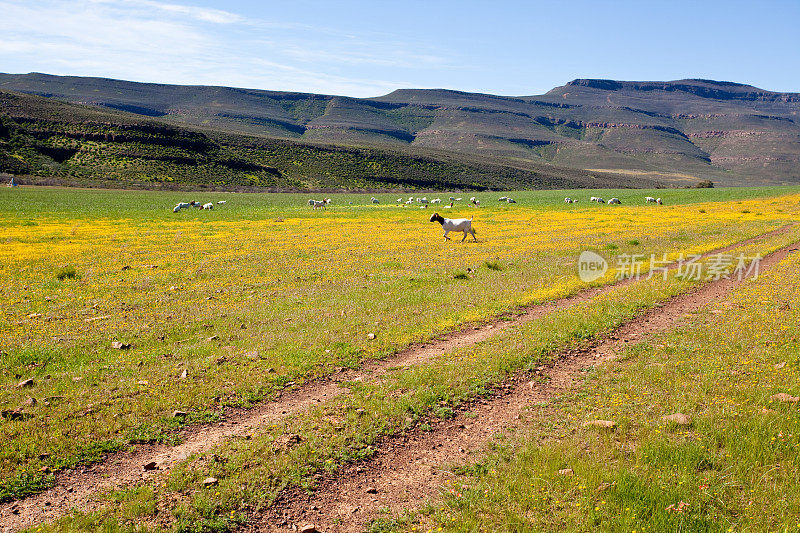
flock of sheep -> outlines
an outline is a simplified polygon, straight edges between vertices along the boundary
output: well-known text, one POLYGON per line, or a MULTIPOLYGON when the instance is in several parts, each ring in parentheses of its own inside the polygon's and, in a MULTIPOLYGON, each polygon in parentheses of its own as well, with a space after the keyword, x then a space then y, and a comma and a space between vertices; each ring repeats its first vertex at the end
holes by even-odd
MULTIPOLYGON (((441 204, 442 200, 439 198, 416 197, 412 196, 407 199, 403 198, 397 198, 396 202, 399 207, 408 207, 418 203, 421 209, 427 208, 429 204, 441 204)), ((202 203, 195 201, 190 202, 180 202, 173 209, 173 213, 177 213, 184 209, 188 209, 192 207, 204 210, 210 210, 214 208, 214 202, 202 203)), ((331 198, 324 198, 321 200, 309 199, 307 204, 315 209, 324 208, 331 202, 331 198)), ((600 197, 591 196, 589 200, 591 202, 613 204, 622 204, 618 198, 612 198, 607 201, 600 197)), ((442 206, 443 209, 449 209, 453 207, 455 203, 464 200, 460 197, 456 198, 451 196, 449 199, 450 204, 442 206)), ((646 203, 655 203, 659 205, 663 205, 662 199, 648 196, 644 198, 646 203)), ((497 201, 513 204, 517 203, 513 198, 505 196, 500 196, 497 201)), ((468 204, 472 207, 480 207, 480 200, 475 197, 471 197, 468 204)), ((574 199, 570 197, 565 197, 564 202, 568 204, 577 203, 579 199, 574 199)), ((371 197, 371 204, 380 204, 380 200, 375 197, 371 197)), ((226 204, 226 200, 219 200, 216 205, 222 205, 226 204)))
MULTIPOLYGON (((603 198, 599 197, 592 196, 589 201, 591 202, 602 203, 612 205, 614 204, 621 205, 622 202, 617 198, 611 198, 606 202, 603 198)), ((663 205, 663 202, 661 198, 654 198, 649 196, 645 197, 645 203, 655 203, 659 205, 663 205)), ((563 201, 568 204, 579 202, 577 201, 579 200, 568 197, 566 197, 563 201)))
MULTIPOLYGON (((416 197, 412 196, 407 199, 403 198, 397 198, 396 203, 399 207, 409 207, 417 203, 421 209, 427 208, 429 204, 441 204, 443 199, 437 198, 429 199, 426 197, 416 197)), ((331 202, 330 198, 324 198, 321 200, 309 199, 307 204, 315 209, 319 208, 323 208, 331 202)), ((448 209, 453 207, 455 203, 464 200, 460 197, 456 198, 451 196, 449 199, 450 204, 442 206, 443 209, 448 209)), ((469 199, 469 205, 473 207, 480 207, 480 200, 474 196, 469 199)), ((516 201, 509 197, 503 196, 497 200, 509 203, 516 203, 516 201)), ((380 204, 380 200, 372 196, 370 200, 372 204, 380 204)), ((348 203, 352 205, 352 201, 348 203)))
MULTIPOLYGON (((407 199, 403 198, 397 198, 396 203, 399 207, 409 207, 417 203, 421 209, 427 208, 429 204, 439 204, 443 201, 439 198, 434 198, 429 200, 427 197, 416 197, 412 196, 407 199)), ((323 208, 331 202, 330 198, 324 198, 320 200, 309 199, 307 204, 315 209, 322 207, 323 208)), ((616 204, 621 205, 621 200, 615 197, 607 201, 600 197, 591 196, 589 201, 599 203, 612 205, 616 204)), ((449 199, 450 203, 441 207, 445 210, 453 207, 455 203, 464 200, 460 197, 456 198, 451 196, 449 199)), ((663 205, 662 199, 648 196, 644 198, 646 203, 655 203, 659 205, 663 205)), ((505 196, 500 196, 497 201, 513 204, 517 203, 513 198, 505 196)), ((480 200, 472 196, 469 200, 469 205, 475 207, 480 207, 480 200)), ((565 197, 564 202, 568 204, 578 203, 578 199, 574 199, 570 197, 565 197)), ((373 196, 370 200, 372 204, 380 204, 380 200, 373 196)))
MULTIPOLYGON (((214 208, 213 202, 202 204, 196 201, 192 201, 190 202, 181 202, 176 205, 173 209, 173 213, 177 213, 184 209, 188 209, 192 207, 204 210, 210 210, 214 208)), ((217 202, 218 205, 222 205, 226 204, 226 200, 221 200, 217 202)))

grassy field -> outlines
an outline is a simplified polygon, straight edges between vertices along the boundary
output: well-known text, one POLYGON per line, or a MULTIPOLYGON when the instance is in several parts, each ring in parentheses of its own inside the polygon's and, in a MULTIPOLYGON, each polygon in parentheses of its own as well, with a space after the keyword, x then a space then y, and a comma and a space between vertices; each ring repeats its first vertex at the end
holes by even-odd
POLYGON ((452 487, 443 487, 444 505, 427 508, 425 525, 408 527, 425 531, 573 531, 797 531, 800 527, 800 498, 795 487, 800 476, 800 420, 796 402, 781 402, 775 394, 800 394, 798 346, 800 298, 796 279, 800 258, 794 253, 775 269, 699 313, 684 326, 630 347, 620 362, 595 369, 578 392, 549 404, 532 407, 530 425, 523 433, 500 444, 497 451, 479 463, 462 470, 452 487), (582 427, 582 422, 598 418, 617 421, 617 428, 611 432, 582 427), (666 422, 661 417, 677 412, 691 416, 688 427, 666 422), (559 470, 569 468, 575 475, 559 475, 559 470))
MULTIPOLYGON (((512 193, 516 206, 495 201, 502 193, 479 195, 484 207, 476 210, 457 203, 450 216, 475 215, 478 243, 443 242, 439 226, 426 221, 433 211, 395 207, 396 195, 377 195, 383 203, 372 205, 368 195, 333 195, 331 208, 315 211, 306 205, 308 195, 196 194, 19 188, 0 190, 0 270, 6 282, 0 287, 2 350, 0 409, 7 411, 23 406, 24 418, 0 422, 0 498, 17 498, 53 483, 42 468, 53 470, 99 460, 103 453, 141 442, 175 442, 178 426, 217 419, 227 406, 246 406, 270 398, 285 388, 370 359, 386 357, 414 341, 425 340, 469 322, 479 322, 519 306, 571 294, 586 286, 575 276, 575 261, 581 250, 592 249, 607 255, 696 253, 726 245, 798 220, 798 189, 736 189, 649 191, 602 191, 603 197, 620 196, 624 206, 563 205, 563 196, 588 196, 594 193, 569 191, 512 193), (177 200, 228 201, 213 211, 170 212, 177 200), (656 192, 666 200, 666 206, 626 205, 656 192), (181 422, 170 415, 176 409, 190 414, 181 422), (34 379, 33 388, 15 387, 24 379, 34 379), (130 350, 114 349, 112 342, 131 344, 130 350)), ((223 445, 228 466, 212 465, 202 458, 187 462, 170 475, 167 492, 178 500, 170 526, 191 531, 193 525, 224 530, 241 520, 241 509, 262 506, 287 484, 310 484, 313 473, 371 453, 371 443, 414 419, 430 414, 443 401, 452 406, 480 393, 507 374, 543 358, 554 348, 599 333, 691 284, 674 279, 666 284, 649 283, 616 290, 612 296, 529 326, 518 345, 505 338, 474 349, 475 354, 445 354, 436 365, 404 370, 382 384, 353 386, 353 394, 286 422, 286 426, 264 428, 250 441, 223 445), (270 444, 287 431, 304 435, 304 445, 283 453, 270 444), (192 488, 209 470, 223 480, 215 496, 192 488)), ((57 528, 129 527, 131 515, 154 528, 167 527, 147 514, 165 495, 143 487, 110 496, 124 503, 96 514, 63 520, 57 528)), ((792 233, 764 244, 776 246, 798 236, 792 233)))

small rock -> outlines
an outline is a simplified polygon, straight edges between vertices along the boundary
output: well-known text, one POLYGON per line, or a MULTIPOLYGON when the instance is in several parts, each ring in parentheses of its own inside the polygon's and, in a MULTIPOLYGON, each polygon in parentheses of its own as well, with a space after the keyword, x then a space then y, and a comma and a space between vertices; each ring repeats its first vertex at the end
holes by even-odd
POLYGON ((792 403, 796 403, 800 401, 800 397, 792 396, 788 394, 784 393, 779 393, 770 397, 771 400, 775 400, 783 402, 792 403))
POLYGON ((615 422, 607 420, 595 420, 591 421, 583 422, 582 426, 585 427, 592 426, 605 428, 612 429, 616 426, 615 422))
POLYGON ((376 336, 374 333, 369 333, 367 336, 368 339, 373 340, 377 337, 376 336))
POLYGON ((146 380, 139 380, 137 383, 138 385, 145 386, 149 385, 149 382, 146 380))
POLYGON ((762 408, 760 412, 762 413, 760 414, 771 414, 775 413, 775 411, 771 409, 766 408, 762 408))
POLYGON ((118 341, 114 341, 111 343, 111 347, 115 349, 126 350, 131 348, 131 344, 129 343, 125 343, 118 341))
POLYGON ((157 463, 153 461, 148 463, 144 465, 143 466, 144 471, 149 471, 155 470, 159 469, 157 463))
POLYGON ((210 341, 218 340, 220 338, 216 335, 212 335, 210 338, 209 336, 207 340, 210 341))
POLYGON ((174 410, 173 417, 176 418, 185 418, 188 414, 188 413, 184 411, 176 410, 175 412, 174 410))
POLYGON ((39 454, 39 460, 45 460, 49 458, 50 456, 50 454, 48 453, 43 453, 39 454))
POLYGON ((122 271, 130 270, 132 267, 130 265, 126 265, 121 268, 122 271))
POLYGON ((689 416, 679 412, 670 415, 664 416, 661 419, 667 422, 671 422, 678 425, 689 425, 692 423, 692 419, 689 416))
POLYGON ((786 361, 784 361, 780 363, 774 365, 774 369, 777 370, 784 368, 786 365, 787 364, 786 361))
POLYGON ((37 401, 35 398, 31 397, 29 397, 24 403, 25 406, 33 407, 33 406, 37 405, 37 401))
POLYGON ((17 384, 17 388, 28 388, 32 387, 36 384, 35 383, 33 379, 29 378, 22 381, 17 384))
POLYGON ((202 482, 203 485, 207 487, 210 486, 216 485, 218 482, 217 478, 211 477, 206 477, 202 482))
POLYGON ((298 530, 299 533, 319 533, 319 531, 315 525, 310 523, 301 526, 298 530))
POLYGON ((180 377, 180 379, 186 379, 188 375, 188 373, 186 369, 185 369, 181 372, 180 377))
POLYGON ((375 494, 377 493, 377 489, 374 487, 368 487, 365 489, 365 493, 370 494, 375 494))
POLYGON ((575 475, 573 469, 569 468, 564 468, 566 469, 560 469, 558 472, 559 475, 567 476, 571 476, 575 475))

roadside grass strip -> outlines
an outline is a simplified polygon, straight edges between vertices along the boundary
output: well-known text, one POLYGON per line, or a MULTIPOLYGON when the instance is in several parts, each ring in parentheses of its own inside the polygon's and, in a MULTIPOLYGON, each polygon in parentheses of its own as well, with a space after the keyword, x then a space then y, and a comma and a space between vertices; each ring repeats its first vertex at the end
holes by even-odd
POLYGON ((619 360, 596 367, 586 374, 585 384, 570 393, 529 409, 524 430, 496 441, 488 457, 459 469, 459 475, 415 516, 402 522, 402 529, 413 531, 602 531, 627 532, 666 531, 800 531, 800 415, 797 398, 800 394, 800 286, 797 282, 800 255, 797 251, 757 279, 746 282, 722 300, 713 302, 680 325, 628 348, 619 360), (582 425, 597 418, 616 422, 612 430, 582 425), (678 413, 689 417, 681 423, 662 418, 678 413))
MULTIPOLYGON (((367 360, 388 357, 413 342, 425 341, 469 323, 479 323, 523 305, 560 298, 588 286, 574 275, 576 258, 583 249, 616 254, 700 253, 769 231, 797 218, 799 196, 673 206, 658 210, 638 206, 602 211, 592 207, 566 213, 551 207, 508 211, 507 207, 480 209, 481 242, 468 245, 439 242, 440 230, 406 209, 327 213, 324 225, 311 212, 293 209, 284 217, 263 219, 255 216, 282 211, 255 209, 216 220, 202 220, 197 212, 179 219, 135 217, 124 198, 146 198, 131 192, 107 197, 69 191, 76 201, 102 200, 101 213, 123 212, 131 218, 89 218, 74 214, 93 205, 59 206, 59 191, 36 191, 39 203, 30 207, 0 212, 4 234, 0 254, 0 271, 5 281, 0 288, 0 410, 24 414, 0 422, 0 500, 19 499, 53 483, 51 472, 101 461, 106 454, 140 443, 176 443, 182 427, 219 420, 227 407, 247 407, 273 398, 281 391, 367 360), (47 200, 68 213, 38 215, 47 200), (31 387, 17 386, 32 378, 31 387), (454 276, 463 270, 467 279, 454 276)), ((614 278, 611 272, 593 284, 606 284, 614 278)))
MULTIPOLYGON (((303 414, 287 418, 283 423, 255 430, 252 435, 233 440, 179 464, 154 484, 116 491, 105 496, 112 504, 90 513, 76 513, 34 531, 122 530, 224 531, 234 529, 268 506, 285 487, 299 487, 312 491, 323 475, 334 474, 341 465, 370 457, 384 439, 418 426, 424 430, 427 420, 450 417, 469 402, 491 394, 498 385, 517 372, 529 370, 556 357, 565 348, 583 346, 652 307, 697 285, 693 281, 677 279, 673 273, 666 281, 657 277, 617 287, 588 301, 552 313, 519 326, 513 326, 489 340, 445 354, 424 364, 392 371, 379 380, 347 383, 350 392, 320 405, 303 414)), ((744 249, 748 253, 765 253, 800 239, 800 232, 796 228, 744 249)), ((449 500, 446 508, 426 518, 445 525, 466 518, 453 515, 458 508, 449 500)), ((564 419, 558 438, 569 436, 571 419, 564 419)), ((614 437, 584 430, 591 438, 603 442, 614 437)), ((473 491, 476 504, 487 495, 473 491)), ((536 484, 537 473, 526 482, 536 484)), ((553 418, 540 421, 553 426, 553 418)))

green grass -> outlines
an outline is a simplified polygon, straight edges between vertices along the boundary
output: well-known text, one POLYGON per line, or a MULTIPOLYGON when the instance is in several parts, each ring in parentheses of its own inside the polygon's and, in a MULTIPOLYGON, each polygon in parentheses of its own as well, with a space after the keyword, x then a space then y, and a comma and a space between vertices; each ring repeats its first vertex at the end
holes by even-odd
MULTIPOLYGON (((254 220, 285 215, 308 217, 320 217, 306 204, 309 198, 331 197, 332 201, 327 211, 361 217, 365 209, 372 213, 380 213, 388 209, 395 209, 397 197, 409 198, 402 193, 378 193, 369 195, 353 193, 233 193, 229 192, 123 191, 103 189, 25 187, 16 189, 0 188, 0 214, 6 215, 0 224, 37 224, 36 219, 44 217, 79 219, 116 218, 130 218, 142 220, 254 220), (225 200, 229 204, 210 213, 194 210, 185 210, 177 214, 172 213, 172 209, 178 202, 192 200, 205 201, 225 200), (370 199, 375 196, 381 203, 375 206, 370 199), (8 220, 7 216, 15 216, 16 220, 8 220)), ((644 204, 644 197, 656 194, 662 195, 667 205, 688 205, 709 202, 722 202, 774 197, 799 192, 800 186, 776 187, 649 190, 612 189, 604 190, 602 194, 618 196, 626 206, 638 206, 644 204)), ((615 207, 588 203, 588 197, 594 194, 594 190, 569 190, 472 193, 480 199, 484 207, 507 212, 522 208, 560 209, 567 212, 586 209, 607 210, 615 207), (496 202, 496 198, 510 195, 517 201, 517 206, 496 202), (582 203, 567 205, 562 204, 565 196, 579 197, 582 203)), ((465 197, 464 193, 452 191, 413 194, 417 197, 440 198, 445 202, 450 196, 465 197)), ((786 205, 787 212, 796 206, 786 205)), ((438 210, 434 205, 428 209, 438 210)))
POLYGON ((442 487, 443 504, 429 507, 422 529, 442 527, 446 531, 587 531, 797 531, 800 526, 800 498, 795 488, 800 475, 800 419, 796 405, 771 399, 775 393, 800 394, 800 359, 798 355, 800 292, 793 280, 800 265, 798 254, 791 255, 778 267, 694 315, 687 324, 659 334, 627 349, 621 361, 592 369, 582 387, 545 405, 530 408, 522 434, 499 442, 495 451, 464 470, 453 482, 462 496, 458 498, 442 487), (584 428, 582 421, 607 418, 618 423, 613 431, 584 428), (662 417, 679 411, 692 417, 691 426, 679 426, 662 421, 662 417), (573 469, 573 476, 559 475, 559 469, 573 469))

